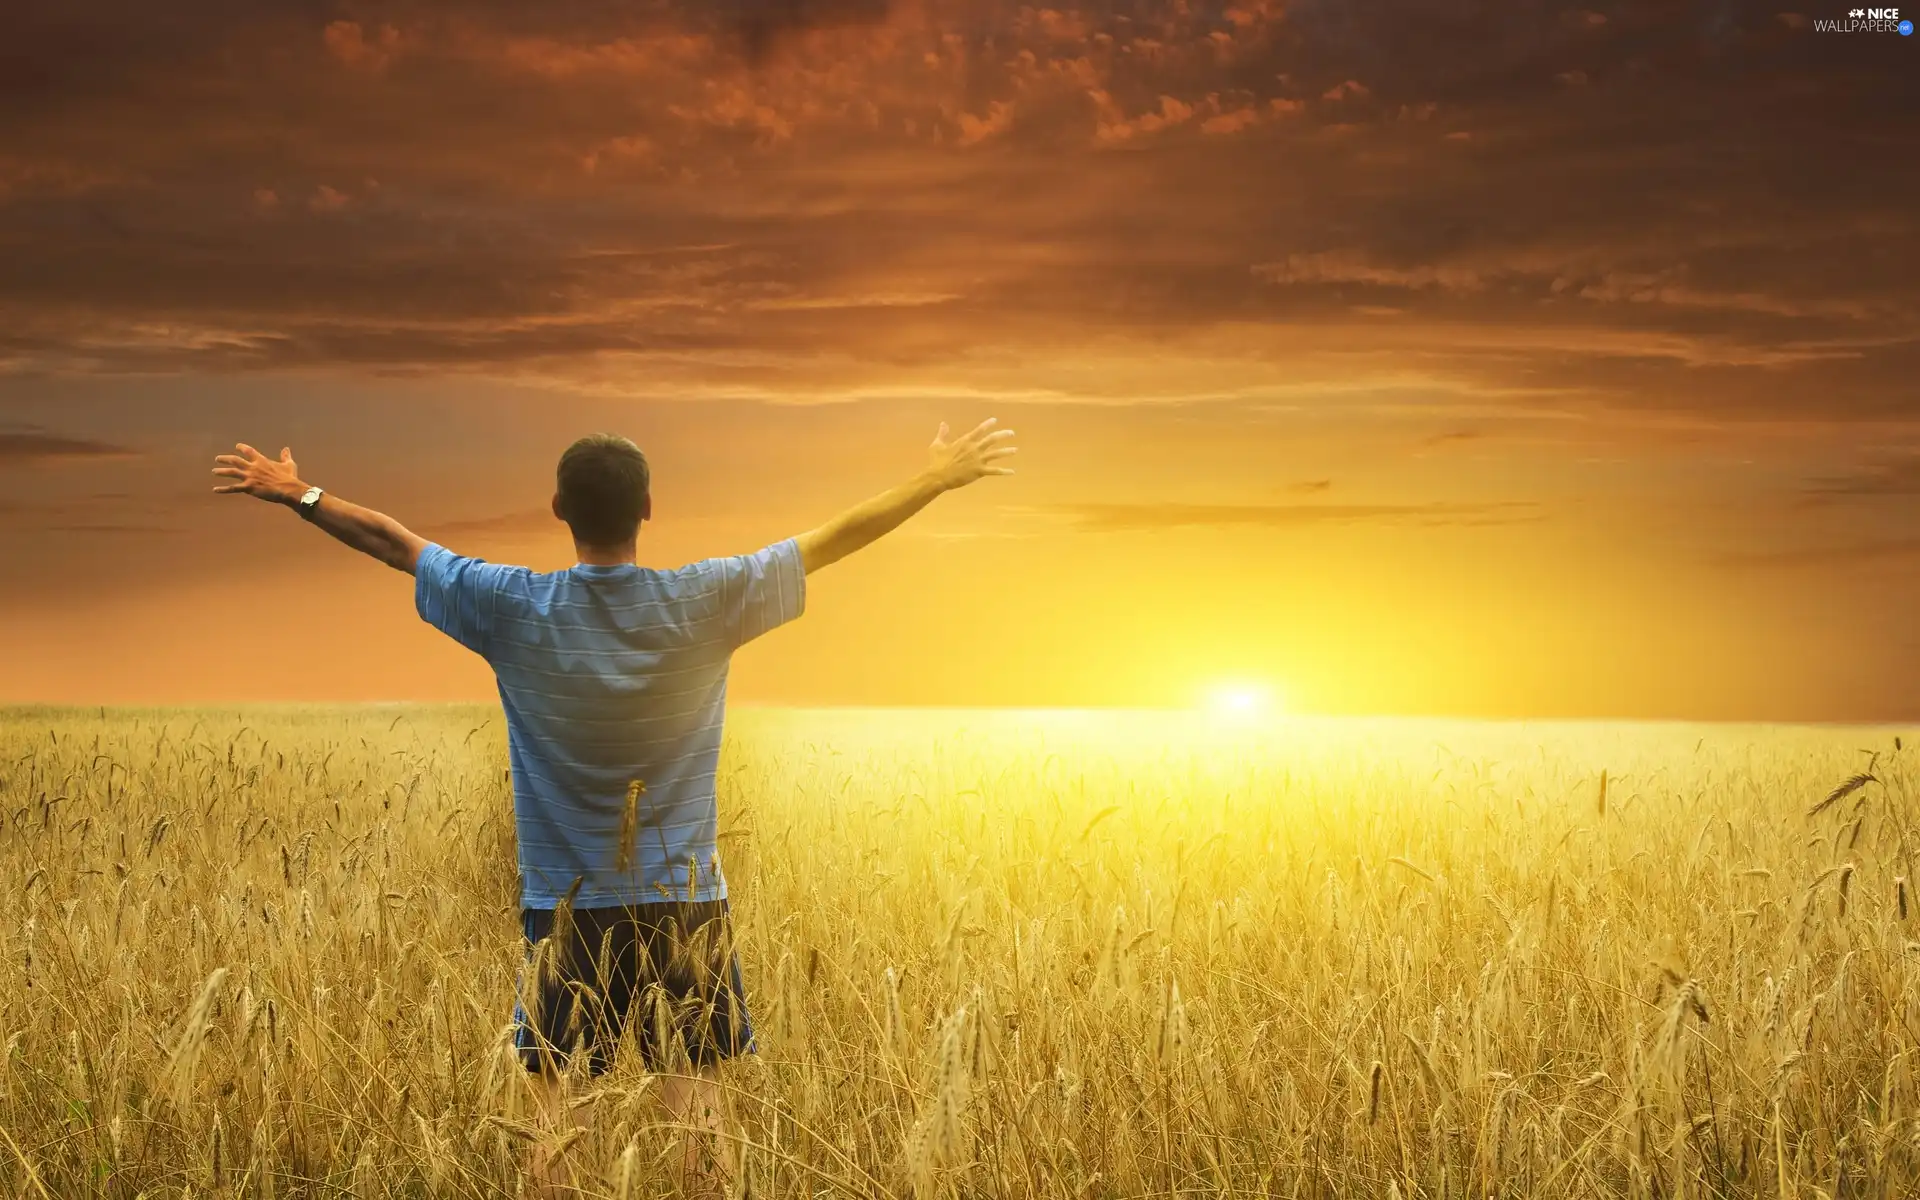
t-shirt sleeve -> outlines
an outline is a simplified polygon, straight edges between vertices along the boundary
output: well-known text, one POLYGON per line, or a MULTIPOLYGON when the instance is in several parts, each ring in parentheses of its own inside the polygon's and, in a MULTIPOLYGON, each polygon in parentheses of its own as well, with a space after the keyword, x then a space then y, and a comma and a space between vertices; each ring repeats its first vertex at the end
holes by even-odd
POLYGON ((415 570, 416 608, 422 619, 476 653, 486 655, 499 605, 499 595, 519 569, 455 554, 436 544, 429 544, 421 551, 415 570))
POLYGON ((728 643, 737 647, 803 614, 806 577, 796 539, 788 538, 753 553, 709 560, 718 575, 721 618, 728 643))

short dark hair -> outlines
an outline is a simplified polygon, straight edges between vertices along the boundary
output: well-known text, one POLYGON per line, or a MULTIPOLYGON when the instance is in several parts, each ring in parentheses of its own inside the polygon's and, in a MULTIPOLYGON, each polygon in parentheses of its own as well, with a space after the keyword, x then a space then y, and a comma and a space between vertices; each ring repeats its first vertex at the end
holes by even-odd
POLYGON ((561 456, 557 470, 558 511, 579 543, 592 546, 618 546, 636 537, 649 496, 651 474, 643 452, 630 439, 612 434, 593 434, 576 440, 561 456))

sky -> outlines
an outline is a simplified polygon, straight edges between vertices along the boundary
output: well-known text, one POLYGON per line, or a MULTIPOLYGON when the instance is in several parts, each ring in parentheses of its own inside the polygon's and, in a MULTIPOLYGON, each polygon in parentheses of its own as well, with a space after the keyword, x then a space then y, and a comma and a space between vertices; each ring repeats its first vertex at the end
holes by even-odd
POLYGON ((918 470, 935 427, 995 417, 1019 432, 1019 472, 946 497, 889 540, 812 578, 806 616, 738 654, 731 697, 759 704, 1184 705, 1227 682, 1265 687, 1298 712, 1787 720, 1900 720, 1920 714, 1920 131, 1920 37, 1820 30, 1842 7, 1778 4, 1270 0, 1061 6, 856 0, 501 3, 12 0, 0 28, 0 701, 115 703, 488 698, 488 668, 415 617, 408 581, 257 501, 208 494, 210 458, 240 441, 294 451, 304 477, 465 553, 557 570, 574 558, 547 506, 557 454, 580 433, 624 432, 652 459, 656 498, 640 561, 661 567, 751 549, 802 530, 918 470))

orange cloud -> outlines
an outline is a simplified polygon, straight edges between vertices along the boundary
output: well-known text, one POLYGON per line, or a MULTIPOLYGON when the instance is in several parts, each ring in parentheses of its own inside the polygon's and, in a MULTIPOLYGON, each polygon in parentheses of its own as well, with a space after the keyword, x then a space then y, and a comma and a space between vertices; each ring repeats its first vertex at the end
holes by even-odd
POLYGON ((964 112, 959 117, 960 136, 959 145, 972 146, 1005 132, 1013 126, 1014 106, 1007 101, 994 101, 989 104, 988 114, 983 118, 964 112))
POLYGON ((308 208, 317 213, 330 213, 339 211, 350 204, 352 198, 346 193, 323 183, 317 187, 308 202, 308 208))
POLYGON ((401 43, 400 32, 393 25, 384 25, 370 38, 360 23, 349 20, 337 20, 328 24, 323 32, 323 41, 328 52, 336 61, 353 70, 370 71, 384 70, 399 52, 401 43))
POLYGON ((1262 118, 1260 111, 1252 106, 1219 113, 1204 120, 1201 125, 1202 131, 1209 134, 1231 134, 1239 132, 1259 122, 1262 118))
MULTIPOLYGON (((1103 120, 1096 130, 1095 137, 1097 142, 1110 144, 1129 141, 1137 137, 1148 135, 1182 124, 1192 119, 1196 112, 1195 106, 1170 95, 1161 94, 1158 98, 1158 108, 1133 117, 1103 120)), ((1117 112, 1117 107, 1112 106, 1111 98, 1102 92, 1098 98, 1102 103, 1102 107, 1117 112)))

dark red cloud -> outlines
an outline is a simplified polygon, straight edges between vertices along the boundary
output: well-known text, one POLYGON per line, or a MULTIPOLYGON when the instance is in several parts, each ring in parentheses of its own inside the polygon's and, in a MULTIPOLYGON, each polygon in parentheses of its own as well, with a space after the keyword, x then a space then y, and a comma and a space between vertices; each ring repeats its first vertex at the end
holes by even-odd
POLYGON ((1656 4, 1462 6, 1422 0, 1359 7, 1329 2, 1028 6, 838 1, 443 6, 403 2, 83 6, 25 0, 0 16, 0 270, 0 368, 14 372, 470 371, 598 392, 825 398, 863 387, 1025 389, 1064 400, 1242 399, 1305 383, 1419 385, 1495 407, 1739 422, 1915 422, 1920 256, 1909 199, 1920 194, 1920 131, 1890 115, 1920 110, 1920 82, 1900 37, 1837 39, 1730 6, 1697 11, 1656 4), (1165 378, 1125 369, 1096 381, 1057 364, 1117 354, 1155 358, 1165 378))

